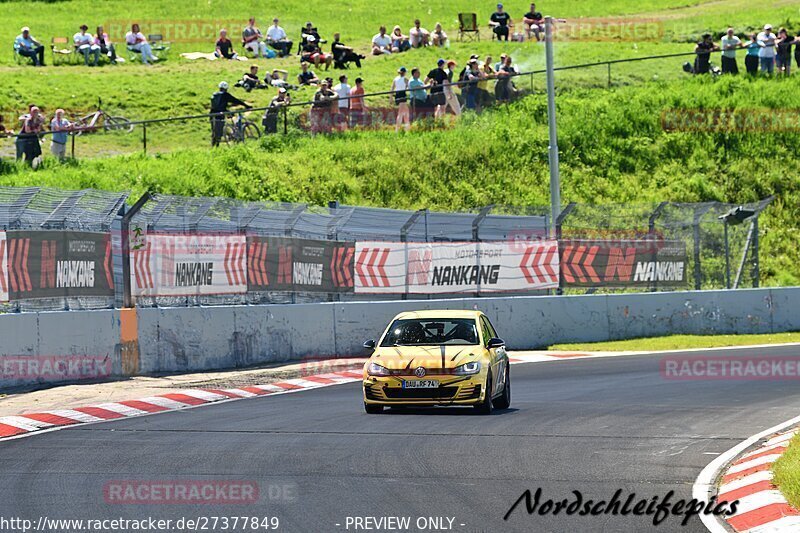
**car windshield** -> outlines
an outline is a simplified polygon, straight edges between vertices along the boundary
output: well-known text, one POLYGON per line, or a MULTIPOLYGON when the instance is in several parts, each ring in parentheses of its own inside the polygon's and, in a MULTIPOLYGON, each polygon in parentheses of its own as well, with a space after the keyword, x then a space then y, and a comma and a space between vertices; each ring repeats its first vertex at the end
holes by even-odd
POLYGON ((405 319, 394 321, 380 345, 384 347, 393 346, 451 345, 478 345, 478 338, 476 324, 474 319, 405 319))

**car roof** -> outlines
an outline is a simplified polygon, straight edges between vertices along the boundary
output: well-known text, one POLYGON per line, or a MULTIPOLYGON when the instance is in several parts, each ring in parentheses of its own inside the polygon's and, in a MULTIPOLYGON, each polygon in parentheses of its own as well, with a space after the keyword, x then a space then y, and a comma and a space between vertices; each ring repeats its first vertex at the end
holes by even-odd
POLYGON ((417 311, 413 311, 400 313, 395 318, 395 320, 402 319, 421 319, 466 318, 478 319, 483 314, 481 311, 473 310, 421 310, 417 311))

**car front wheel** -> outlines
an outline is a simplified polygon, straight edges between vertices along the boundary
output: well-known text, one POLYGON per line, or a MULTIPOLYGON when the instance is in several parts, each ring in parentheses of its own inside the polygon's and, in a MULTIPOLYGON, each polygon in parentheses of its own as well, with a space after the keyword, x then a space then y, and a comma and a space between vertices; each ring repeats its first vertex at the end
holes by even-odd
POLYGON ((483 401, 475 406, 477 413, 483 415, 487 415, 491 413, 493 408, 492 397, 493 392, 492 387, 492 377, 490 372, 487 376, 485 390, 485 396, 483 401))
POLYGON ((494 400, 493 405, 496 409, 509 409, 511 402, 511 391, 510 370, 507 365, 505 375, 503 391, 502 395, 498 398, 494 400))

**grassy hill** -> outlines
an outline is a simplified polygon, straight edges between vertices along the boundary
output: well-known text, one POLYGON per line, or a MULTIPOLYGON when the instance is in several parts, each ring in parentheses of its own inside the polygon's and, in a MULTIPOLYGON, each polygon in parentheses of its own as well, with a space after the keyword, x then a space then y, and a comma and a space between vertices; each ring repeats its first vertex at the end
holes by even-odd
MULTIPOLYGON (((548 204, 547 135, 542 77, 518 81, 533 92, 526 100, 476 116, 466 116, 453 128, 415 131, 399 137, 390 131, 356 132, 315 140, 295 129, 287 136, 264 138, 258 146, 208 151, 207 121, 191 122, 148 129, 148 156, 140 155, 140 135, 96 135, 78 139, 78 161, 61 165, 50 161, 36 173, 0 158, 0 185, 26 184, 197 194, 319 203, 336 198, 346 203, 409 208, 461 209, 484 204, 548 204)), ((773 284, 800 283, 800 253, 797 249, 800 190, 799 132, 687 133, 663 131, 660 115, 666 110, 716 108, 793 110, 800 108, 800 80, 692 79, 681 71, 682 58, 614 66, 612 87, 606 87, 606 67, 560 73, 557 78, 563 200, 597 203, 671 200, 681 202, 712 200, 744 202, 775 194, 778 198, 762 220, 762 279, 773 284)), ((242 1, 157 3, 147 0, 128 5, 116 0, 100 3, 78 0, 61 2, 5 2, 0 34, 10 41, 24 23, 42 40, 52 35, 71 35, 78 24, 126 20, 152 21, 245 19, 255 12, 264 28, 273 15, 280 15, 284 28, 293 33, 310 17, 326 37, 340 29, 345 40, 364 49, 379 24, 401 23, 405 30, 416 14, 430 29, 438 19, 454 37, 456 12, 475 10, 466 0, 375 4, 355 0, 321 12, 294 0, 283 3, 280 13, 264 12, 263 4, 242 1)), ((170 60, 148 69, 136 63, 88 69, 80 65, 35 69, 13 65, 10 56, 0 59, 0 71, 7 82, 0 87, 0 112, 13 117, 26 102, 36 102, 50 112, 58 105, 76 113, 90 111, 99 93, 109 109, 136 119, 207 112, 207 100, 219 79, 235 80, 248 63, 182 61, 175 54, 170 60)), ((755 5, 741 1, 624 0, 571 2, 561 0, 539 4, 544 12, 564 17, 607 16, 630 21, 657 20, 658 33, 645 40, 559 40, 555 46, 559 65, 692 50, 687 41, 705 30, 723 31, 730 23, 743 27, 800 23, 799 5, 773 0, 755 5)), ((398 65, 430 67, 440 55, 462 62, 472 53, 497 56, 508 51, 525 70, 544 66, 544 48, 540 43, 492 43, 487 32, 480 43, 453 43, 449 50, 419 50, 396 56, 367 59, 361 72, 351 68, 349 75, 367 78, 367 90, 385 90, 398 65)), ((297 72, 296 57, 260 62, 263 68, 282 67, 297 72)), ((211 44, 179 43, 175 51, 210 50, 211 44)), ((264 90, 246 95, 255 105, 264 105, 271 94, 264 90)), ((527 2, 506 6, 517 16, 526 10, 527 2)), ((8 154, 12 148, 8 141, 0 141, 0 154, 8 154)), ((486 20, 493 4, 487 4, 479 17, 486 20)))

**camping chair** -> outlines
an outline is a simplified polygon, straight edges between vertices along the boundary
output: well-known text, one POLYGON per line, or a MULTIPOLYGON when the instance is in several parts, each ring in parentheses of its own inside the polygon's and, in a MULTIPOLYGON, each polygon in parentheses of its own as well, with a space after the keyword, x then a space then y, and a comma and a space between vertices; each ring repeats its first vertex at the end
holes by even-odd
POLYGON ((166 58, 171 48, 171 43, 163 40, 163 34, 148 34, 148 40, 150 43, 152 51, 157 54, 159 58, 166 58))
POLYGON ((34 60, 33 57, 30 57, 21 55, 16 47, 13 47, 13 51, 14 59, 16 64, 20 65, 25 61, 23 60, 27 59, 29 64, 34 64, 34 60))
POLYGON ((72 41, 66 37, 51 37, 52 64, 54 65, 66 63, 73 63, 77 56, 75 47, 72 41))
POLYGON ((458 16, 459 24, 458 37, 459 41, 463 41, 466 37, 469 40, 476 40, 480 41, 480 31, 477 22, 477 13, 459 13, 458 16))

